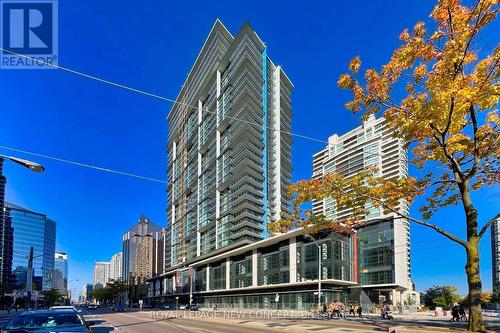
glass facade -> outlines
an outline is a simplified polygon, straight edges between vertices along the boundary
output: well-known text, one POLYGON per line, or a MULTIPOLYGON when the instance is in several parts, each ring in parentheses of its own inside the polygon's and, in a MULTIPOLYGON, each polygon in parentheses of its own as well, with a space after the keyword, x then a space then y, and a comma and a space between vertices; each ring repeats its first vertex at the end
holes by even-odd
POLYGON ((56 230, 56 222, 50 219, 45 215, 27 210, 27 209, 6 203, 6 209, 11 217, 14 237, 13 248, 14 254, 12 267, 15 278, 13 285, 14 289, 24 288, 26 284, 27 265, 31 245, 34 249, 34 254, 33 265, 34 273, 33 282, 37 290, 47 290, 53 288, 53 277, 55 250, 56 230))
MULTIPOLYGON (((234 250, 234 254, 229 253, 219 258, 170 272, 162 276, 149 280, 149 295, 152 305, 171 304, 177 301, 181 304, 187 304, 190 300, 205 307, 212 307, 216 305, 220 308, 264 308, 293 309, 306 310, 317 305, 317 298, 318 272, 318 247, 311 240, 299 235, 279 241, 258 247, 251 245, 234 250), (189 276, 192 276, 192 286, 190 286, 189 276)), ((314 236, 321 247, 322 271, 322 302, 347 301, 347 291, 345 286, 354 285, 352 274, 351 241, 350 236, 324 232, 314 236)))
MULTIPOLYGON (((351 273, 351 265, 352 267, 350 238, 339 235, 331 234, 319 238, 317 241, 321 248, 322 270, 322 280, 332 279, 337 280, 353 280, 351 273)), ((317 280, 319 271, 318 268, 318 258, 319 250, 317 245, 310 239, 301 236, 297 238, 297 281, 301 282, 304 281, 317 280)))
POLYGON ((209 284, 210 290, 214 290, 225 289, 226 287, 226 260, 219 262, 210 266, 210 282, 209 284))
POLYGON ((287 240, 272 246, 264 248, 259 251, 258 260, 259 264, 258 285, 267 285, 283 283, 288 283, 290 279, 289 266, 289 241, 287 240))
POLYGON ((9 214, 5 211, 5 189, 6 179, 3 174, 3 158, 0 156, 0 283, 4 285, 10 285, 12 281, 11 270, 12 272, 13 244, 13 231, 9 214))
MULTIPOLYGON (((277 289, 276 291, 261 293, 249 293, 244 295, 204 296, 195 297, 195 302, 204 308, 212 308, 215 306, 220 309, 269 309, 309 311, 318 307, 317 293, 316 296, 317 289, 313 289, 293 291, 288 290, 285 292, 277 289)), ((345 302, 347 295, 345 290, 341 289, 324 289, 322 292, 323 302, 345 302)))
POLYGON ((230 286, 232 288, 239 288, 248 287, 252 285, 252 252, 249 252, 232 258, 232 261, 230 266, 231 272, 230 277, 231 275, 230 286))
POLYGON ((394 236, 393 223, 389 222, 382 222, 365 226, 358 230, 358 243, 359 281, 360 285, 391 284, 395 282, 394 271, 394 236))

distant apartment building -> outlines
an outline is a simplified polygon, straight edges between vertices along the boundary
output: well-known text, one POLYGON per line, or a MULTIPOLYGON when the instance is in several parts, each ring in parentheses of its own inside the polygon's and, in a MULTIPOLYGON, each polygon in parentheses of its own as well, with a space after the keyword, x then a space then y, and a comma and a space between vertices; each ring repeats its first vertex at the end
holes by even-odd
POLYGON ((110 266, 111 266, 110 262, 95 261, 94 265, 93 278, 93 282, 94 288, 98 288, 106 286, 110 279, 110 266))
POLYGON ((267 225, 289 211, 290 201, 286 191, 291 179, 291 96, 292 84, 280 66, 276 66, 268 56, 266 46, 253 29, 246 22, 234 37, 221 22, 217 20, 203 45, 173 106, 168 115, 168 176, 167 225, 171 227, 167 261, 173 266, 185 265, 201 257, 219 252, 224 249, 253 243, 268 238, 267 225))
POLYGON ((67 294, 68 290, 68 257, 66 253, 56 252, 55 255, 54 267, 53 280, 53 288, 57 289, 63 294, 67 294))
POLYGON ((500 287, 500 215, 497 215, 494 219, 494 221, 491 227, 491 235, 492 257, 492 285, 495 290, 500 287))
POLYGON ((0 283, 3 285, 11 285, 12 281, 12 276, 13 244, 13 231, 11 219, 6 210, 5 205, 5 192, 6 178, 3 174, 3 163, 4 159, 0 156, 0 283))
POLYGON ((121 252, 114 254, 111 259, 110 266, 110 280, 114 280, 114 281, 123 279, 122 278, 122 253, 121 252))
MULTIPOLYGON (((399 218, 394 214, 385 214, 382 209, 368 206, 368 213, 357 230, 354 244, 357 248, 358 257, 357 278, 358 286, 354 287, 362 296, 368 297, 371 302, 377 304, 381 294, 386 300, 396 304, 404 304, 403 298, 408 296, 401 291, 413 290, 410 272, 410 229, 408 220, 399 218)), ((362 125, 340 136, 335 134, 328 139, 328 146, 313 156, 313 178, 319 179, 329 172, 337 172, 342 174, 346 177, 354 176, 367 167, 372 166, 378 168, 378 176, 388 179, 395 178, 404 178, 408 176, 408 169, 407 152, 403 145, 402 140, 395 137, 393 130, 386 127, 384 118, 369 117, 362 125)), ((313 211, 315 215, 322 214, 328 219, 341 221, 352 215, 352 209, 337 210, 335 200, 327 198, 319 201, 313 201, 313 211)), ((406 202, 402 201, 398 209, 403 213, 409 215, 409 208, 406 202)))
POLYGON ((144 215, 141 215, 137 223, 123 235, 122 239, 123 243, 122 258, 122 278, 130 284, 135 284, 139 281, 142 281, 153 276, 153 268, 157 266, 154 264, 156 257, 153 252, 156 247, 154 242, 156 233, 161 231, 161 228, 144 215))
POLYGON ((55 253, 56 231, 56 222, 50 219, 44 214, 32 211, 10 203, 5 203, 5 212, 10 216, 13 230, 13 252, 17 254, 12 259, 13 280, 11 286, 14 289, 22 289, 26 287, 27 275, 28 258, 30 251, 30 247, 34 247, 33 272, 33 282, 36 289, 43 291, 53 288, 53 277, 55 253))

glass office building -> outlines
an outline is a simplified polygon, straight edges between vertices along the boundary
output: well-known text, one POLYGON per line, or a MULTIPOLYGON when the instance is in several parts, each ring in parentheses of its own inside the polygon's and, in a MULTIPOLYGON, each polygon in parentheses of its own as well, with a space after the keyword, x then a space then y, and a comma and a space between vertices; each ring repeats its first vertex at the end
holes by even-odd
POLYGON ((4 159, 0 156, 0 283, 4 285, 10 285, 12 278, 11 272, 12 268, 13 246, 13 231, 10 218, 5 209, 5 192, 6 178, 3 174, 3 163, 4 159))
POLYGON ((33 272, 33 280, 34 286, 37 290, 44 291, 53 288, 53 276, 55 252, 56 230, 56 222, 52 220, 45 215, 6 202, 5 206, 7 212, 11 218, 13 230, 13 251, 14 253, 12 267, 14 277, 13 288, 18 289, 25 288, 26 284, 27 270, 30 247, 34 247, 33 272))

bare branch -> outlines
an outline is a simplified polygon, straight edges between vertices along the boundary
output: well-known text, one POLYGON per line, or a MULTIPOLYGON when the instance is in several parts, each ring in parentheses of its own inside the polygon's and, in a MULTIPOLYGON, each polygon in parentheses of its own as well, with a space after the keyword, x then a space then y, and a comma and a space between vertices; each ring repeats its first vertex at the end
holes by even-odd
POLYGON ((500 218, 500 214, 498 214, 487 223, 483 226, 478 234, 478 238, 481 239, 481 238, 490 226, 499 218, 500 218))
POLYGON ((380 205, 394 213, 413 222, 433 229, 444 236, 453 241, 465 247, 467 243, 463 240, 455 236, 443 229, 434 224, 430 223, 417 219, 414 218, 400 212, 400 211, 389 206, 382 201, 378 200, 378 199, 367 196, 368 197, 372 200, 379 202, 380 205))

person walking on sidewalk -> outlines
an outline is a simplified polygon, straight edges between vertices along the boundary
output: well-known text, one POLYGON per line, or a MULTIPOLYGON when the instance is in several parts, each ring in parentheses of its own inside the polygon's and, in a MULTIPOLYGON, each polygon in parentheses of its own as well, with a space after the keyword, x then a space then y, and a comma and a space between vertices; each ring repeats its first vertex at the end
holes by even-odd
POLYGON ((349 310, 349 316, 355 316, 355 309, 353 304, 351 304, 349 310))
POLYGON ((362 307, 360 304, 357 309, 358 316, 361 317, 362 317, 362 307))

